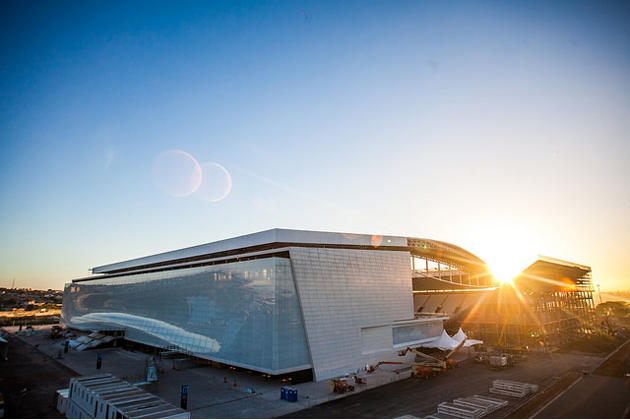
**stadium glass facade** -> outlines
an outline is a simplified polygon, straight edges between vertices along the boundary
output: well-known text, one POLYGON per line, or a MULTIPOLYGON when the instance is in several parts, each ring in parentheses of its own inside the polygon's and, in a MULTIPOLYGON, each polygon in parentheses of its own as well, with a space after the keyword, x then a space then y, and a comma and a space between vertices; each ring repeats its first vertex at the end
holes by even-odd
POLYGON ((91 330, 125 330, 125 339, 157 347, 173 349, 200 357, 267 372, 282 373, 311 367, 301 314, 289 259, 272 257, 247 261, 153 273, 140 274, 75 283, 69 289, 69 299, 64 301, 64 315, 75 326, 91 330))

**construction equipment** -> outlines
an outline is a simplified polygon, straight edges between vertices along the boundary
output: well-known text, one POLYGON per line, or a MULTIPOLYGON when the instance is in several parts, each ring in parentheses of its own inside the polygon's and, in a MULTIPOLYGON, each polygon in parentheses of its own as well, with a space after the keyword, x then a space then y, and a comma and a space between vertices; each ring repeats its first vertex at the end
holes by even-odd
POLYGON ((59 325, 53 325, 51 328, 50 337, 51 339, 55 339, 61 336, 62 334, 62 327, 59 325))
POLYGON ((454 348, 454 349, 445 356, 444 360, 439 359, 421 352, 419 350, 408 347, 398 354, 401 356, 403 356, 410 351, 423 358, 427 360, 423 362, 416 361, 416 364, 422 366, 431 367, 438 371, 443 371, 450 368, 451 369, 458 367, 458 362, 450 357, 464 345, 465 339, 454 348))
POLYGON ((365 385, 367 384, 367 380, 368 379, 359 377, 356 375, 354 376, 355 384, 360 385, 365 385))
POLYGON ((340 378, 338 379, 331 379, 330 384, 330 389, 332 392, 342 394, 348 391, 354 391, 355 387, 347 383, 347 379, 345 378, 340 378))
POLYGON ((411 376, 417 378, 427 379, 427 380, 431 377, 435 377, 436 375, 436 371, 433 367, 423 366, 412 366, 412 371, 411 376))
POLYGON ((484 354, 480 354, 482 355, 478 355, 473 358, 473 363, 482 364, 488 364, 489 362, 489 356, 484 354))
MULTIPOLYGON (((372 373, 380 366, 383 365, 401 365, 406 367, 402 369, 407 369, 409 368, 411 364, 410 363, 402 362, 396 362, 382 361, 373 366, 369 366, 366 370, 367 374, 372 373)), ((397 369, 396 368, 395 373, 399 374, 401 369, 397 369)))
POLYGON ((489 359, 489 364, 491 369, 494 370, 500 370, 507 369, 508 367, 507 357, 503 356, 490 356, 489 359))
MULTIPOLYGON (((408 363, 404 362, 388 362, 384 361, 380 362, 374 366, 367 369, 368 374, 374 372, 380 365, 387 364, 392 364, 408 366, 411 370, 411 376, 418 378, 428 379, 443 371, 456 368, 458 364, 456 360, 449 358, 464 345, 465 340, 461 340, 463 341, 451 351, 443 360, 426 354, 419 351, 419 350, 408 347, 404 350, 399 352, 399 356, 404 356, 410 351, 425 360, 418 361, 417 357, 415 362, 408 363)), ((399 374, 399 369, 395 371, 399 374)))
POLYGON ((505 334, 505 332, 509 317, 509 314, 506 314, 502 328, 500 334, 496 343, 495 342, 495 347, 503 351, 517 353, 521 354, 529 351, 529 346, 510 346, 507 341, 507 337, 505 334))
POLYGON ((389 364, 394 365, 399 365, 406 366, 402 369, 398 369, 394 372, 398 374, 404 369, 405 370, 411 369, 411 376, 413 377, 427 379, 432 376, 436 376, 436 372, 443 370, 439 367, 435 367, 425 366, 423 364, 419 363, 393 362, 381 361, 367 370, 367 373, 372 373, 381 365, 389 364))

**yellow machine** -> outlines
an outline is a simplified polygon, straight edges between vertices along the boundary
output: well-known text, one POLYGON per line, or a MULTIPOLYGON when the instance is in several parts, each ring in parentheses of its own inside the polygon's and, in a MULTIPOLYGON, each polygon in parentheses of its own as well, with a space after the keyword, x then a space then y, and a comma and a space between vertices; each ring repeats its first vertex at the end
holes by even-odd
POLYGON ((507 337, 505 334, 505 332, 509 317, 509 314, 506 314, 502 328, 498 339, 496 343, 495 342, 495 347, 501 350, 508 352, 521 353, 530 351, 528 346, 510 346, 507 341, 507 337))

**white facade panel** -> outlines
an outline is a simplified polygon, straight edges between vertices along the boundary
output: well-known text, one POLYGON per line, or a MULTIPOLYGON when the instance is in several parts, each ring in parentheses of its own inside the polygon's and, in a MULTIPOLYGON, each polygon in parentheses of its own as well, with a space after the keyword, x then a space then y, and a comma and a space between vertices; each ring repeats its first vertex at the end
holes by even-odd
POLYGON ((393 348, 392 333, 392 326, 387 326, 385 327, 381 327, 361 328, 361 344, 362 354, 366 355, 381 352, 389 351, 393 348))
POLYGON ((390 251, 311 248, 291 248, 290 253, 310 351, 316 380, 322 380, 360 369, 368 363, 378 362, 366 356, 361 346, 361 329, 375 327, 387 327, 391 334, 393 322, 414 318, 411 275, 409 265, 410 253, 401 251, 390 251))

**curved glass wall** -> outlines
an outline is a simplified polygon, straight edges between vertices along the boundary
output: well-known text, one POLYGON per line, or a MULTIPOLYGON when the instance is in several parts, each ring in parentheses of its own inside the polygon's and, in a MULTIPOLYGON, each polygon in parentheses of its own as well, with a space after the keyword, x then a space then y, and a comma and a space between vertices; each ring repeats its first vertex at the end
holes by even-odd
POLYGON ((196 356, 274 374, 310 368, 311 362, 305 336, 301 313, 289 259, 277 257, 192 268, 91 280, 67 284, 64 294, 63 318, 67 325, 87 330, 125 330, 126 339, 159 347, 176 349, 196 356))

